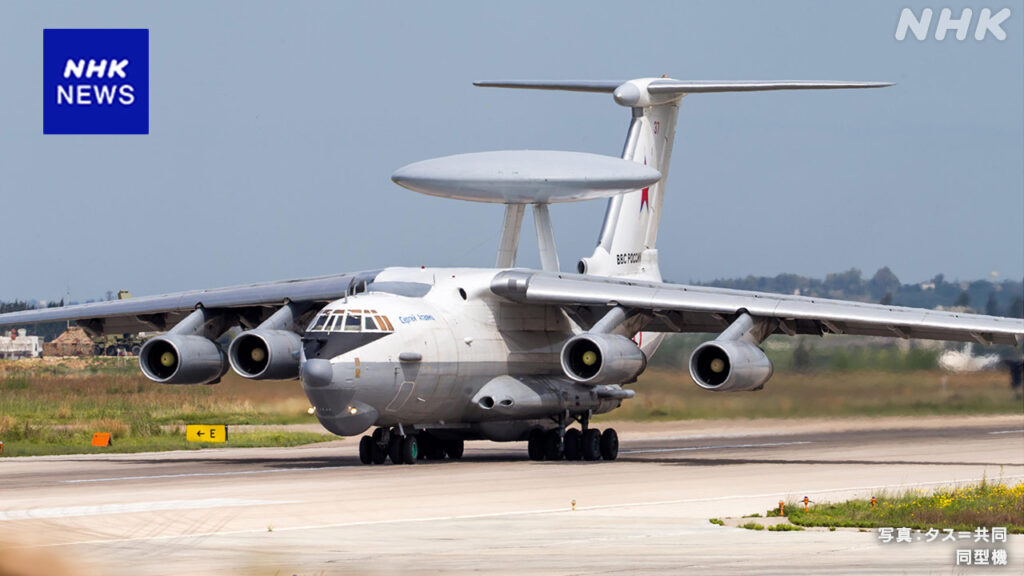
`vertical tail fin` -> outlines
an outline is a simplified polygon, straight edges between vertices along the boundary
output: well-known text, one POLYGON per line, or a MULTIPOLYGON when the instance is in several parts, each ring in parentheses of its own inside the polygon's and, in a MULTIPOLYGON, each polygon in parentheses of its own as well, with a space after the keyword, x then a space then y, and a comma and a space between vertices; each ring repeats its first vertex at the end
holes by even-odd
POLYGON ((681 81, 668 78, 644 78, 624 82, 612 81, 520 81, 476 82, 477 86, 612 93, 617 104, 632 108, 632 118, 622 156, 626 159, 645 164, 661 172, 662 179, 648 188, 625 193, 610 199, 597 246, 592 256, 580 259, 578 272, 602 276, 633 277, 657 280, 661 278, 658 262, 656 243, 674 139, 679 102, 687 94, 703 93, 821 89, 870 88, 889 86, 890 83, 865 82, 775 81, 681 81))
POLYGON ((639 105, 631 106, 633 113, 622 155, 626 159, 652 167, 662 173, 662 180, 649 187, 610 198, 597 246, 592 256, 581 259, 578 265, 578 272, 606 276, 633 276, 656 280, 661 279, 657 258, 656 243, 667 179, 669 171, 681 93, 660 102, 633 102, 631 96, 645 94, 651 79, 628 81, 615 90, 616 102, 639 105))

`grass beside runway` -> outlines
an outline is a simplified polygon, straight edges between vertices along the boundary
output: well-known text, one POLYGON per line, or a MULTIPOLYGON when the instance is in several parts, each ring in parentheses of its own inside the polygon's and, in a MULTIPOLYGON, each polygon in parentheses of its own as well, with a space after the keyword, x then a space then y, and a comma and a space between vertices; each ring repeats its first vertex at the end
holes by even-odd
POLYGON ((0 415, 38 424, 86 424, 95 420, 150 420, 157 424, 279 424, 316 423, 315 418, 307 413, 309 404, 298 381, 256 381, 244 379, 229 371, 217 385, 164 385, 151 382, 141 374, 134 359, 101 358, 81 359, 48 358, 34 361, 0 361, 0 415))
POLYGON ((333 440, 338 437, 328 434, 272 430, 266 431, 229 432, 229 441, 225 443, 199 443, 186 441, 184 431, 170 430, 160 434, 114 437, 110 447, 91 447, 91 432, 83 430, 69 431, 44 427, 33 430, 27 438, 20 438, 16 435, 14 440, 4 440, 3 457, 71 454, 97 454, 192 450, 207 448, 240 447, 282 447, 302 445, 333 440))
POLYGON ((895 372, 874 370, 854 371, 828 371, 801 373, 777 371, 763 390, 751 392, 713 392, 699 388, 685 371, 654 367, 647 370, 636 383, 626 387, 637 391, 634 399, 624 401, 622 407, 602 418, 610 420, 654 421, 727 418, 782 418, 959 414, 1021 414, 1024 402, 1010 390, 1008 373, 996 371, 954 374, 935 369, 895 372))
POLYGON ((229 372, 220 384, 209 386, 172 386, 153 383, 141 375, 134 360, 110 358, 74 359, 49 358, 37 361, 0 361, 0 439, 4 444, 2 457, 49 454, 129 452, 198 449, 204 447, 290 446, 337 439, 332 434, 288 431, 256 431, 230 434, 227 444, 188 443, 183 432, 186 424, 260 425, 306 423, 315 424, 317 420, 306 412, 309 406, 298 381, 270 382, 245 380, 229 372), (90 443, 93 432, 110 432, 113 438, 113 447, 92 447, 90 443))
MULTIPOLYGON (((873 507, 869 499, 857 499, 831 504, 812 504, 805 513, 802 502, 790 502, 784 507, 789 521, 798 526, 877 528, 895 528, 904 527, 922 531, 935 530, 974 531, 978 528, 1006 527, 1008 533, 1024 533, 1024 483, 1008 484, 1000 481, 992 482, 983 481, 979 483, 958 487, 943 488, 931 491, 922 489, 876 495, 877 501, 873 507)), ((773 508, 767 514, 778 516, 778 510, 773 508)))

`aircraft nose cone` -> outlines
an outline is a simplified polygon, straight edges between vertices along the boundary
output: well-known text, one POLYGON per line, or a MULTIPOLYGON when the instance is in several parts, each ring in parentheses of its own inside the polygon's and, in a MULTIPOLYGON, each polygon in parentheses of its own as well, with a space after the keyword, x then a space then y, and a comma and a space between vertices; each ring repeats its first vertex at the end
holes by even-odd
POLYGON ((309 359, 303 364, 301 370, 301 378, 303 383, 309 387, 325 387, 332 383, 333 375, 333 368, 331 364, 328 360, 320 359, 309 359))

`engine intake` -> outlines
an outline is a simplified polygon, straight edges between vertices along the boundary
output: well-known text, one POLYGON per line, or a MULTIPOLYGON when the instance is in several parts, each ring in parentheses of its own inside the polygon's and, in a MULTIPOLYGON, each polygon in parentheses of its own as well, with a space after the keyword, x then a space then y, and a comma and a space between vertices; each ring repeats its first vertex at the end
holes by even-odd
POLYGON ((300 363, 301 340, 298 334, 287 330, 256 329, 244 332, 233 339, 229 347, 228 358, 234 371, 243 377, 256 380, 278 380, 295 379, 299 377, 300 363))
POLYGON ((728 340, 716 340, 702 344, 695 349, 690 358, 689 367, 691 376, 701 388, 714 391, 746 391, 760 389, 772 375, 773 369, 771 362, 760 348, 747 342, 728 340))
POLYGON ((585 333, 572 337, 563 347, 561 354, 561 363, 564 373, 574 381, 590 385, 619 384, 632 381, 646 369, 647 357, 632 340, 623 336, 612 334, 597 334, 585 333))
POLYGON ((155 382, 167 384, 204 384, 218 381, 228 370, 228 363, 224 353, 218 344, 202 336, 170 333, 149 340, 142 346, 139 356, 140 368, 147 377, 155 382))

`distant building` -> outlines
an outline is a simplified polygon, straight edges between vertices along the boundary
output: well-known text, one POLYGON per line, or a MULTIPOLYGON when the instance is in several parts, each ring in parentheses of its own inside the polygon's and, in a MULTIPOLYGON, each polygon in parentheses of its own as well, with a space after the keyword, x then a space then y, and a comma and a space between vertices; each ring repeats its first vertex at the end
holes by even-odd
POLYGON ((13 330, 7 335, 0 336, 0 359, 36 358, 41 356, 43 352, 43 342, 41 338, 37 336, 28 336, 25 329, 17 330, 13 330))
POLYGON ((95 347, 93 341, 87 336, 82 328, 78 327, 70 327, 53 341, 45 344, 43 352, 47 356, 93 356, 95 353, 95 347))

